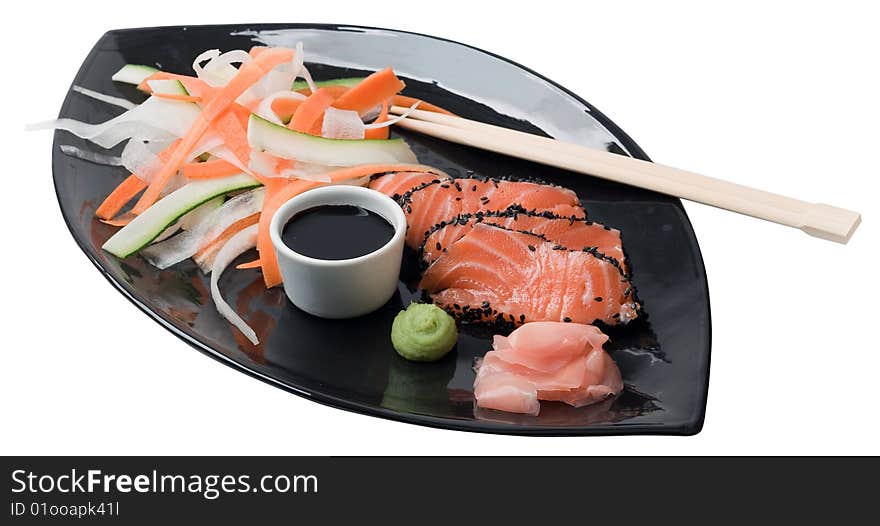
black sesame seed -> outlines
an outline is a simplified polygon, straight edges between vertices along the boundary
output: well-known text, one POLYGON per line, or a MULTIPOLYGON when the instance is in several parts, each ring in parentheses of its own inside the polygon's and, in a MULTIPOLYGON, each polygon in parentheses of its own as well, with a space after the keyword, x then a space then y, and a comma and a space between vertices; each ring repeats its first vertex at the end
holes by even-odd
POLYGON ((471 189, 474 192, 478 191, 477 190, 477 185, 473 185, 471 189))
POLYGON ((524 314, 521 314, 519 318, 520 322, 525 322, 525 318, 526 318, 524 314))
POLYGON ((562 322, 569 323, 573 320, 569 317, 564 317, 562 322))
POLYGON ((483 301, 482 303, 482 307, 484 308, 488 308, 490 305, 491 304, 487 301, 483 301))
POLYGON ((599 302, 603 301, 603 298, 601 296, 598 296, 593 299, 597 302, 599 302))
POLYGON ((533 252, 536 251, 536 247, 532 245, 528 245, 528 249, 533 252))
POLYGON ((442 250, 442 247, 440 243, 438 241, 435 246, 436 246, 436 250, 442 250))

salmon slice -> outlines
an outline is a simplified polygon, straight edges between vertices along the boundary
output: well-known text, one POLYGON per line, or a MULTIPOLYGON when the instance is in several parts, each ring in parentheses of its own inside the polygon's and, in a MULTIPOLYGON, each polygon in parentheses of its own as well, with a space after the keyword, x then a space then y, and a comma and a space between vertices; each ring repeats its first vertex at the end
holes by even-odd
POLYGON ((619 369, 602 347, 609 338, 595 327, 574 323, 539 322, 528 323, 517 329, 509 337, 495 336, 492 349, 478 362, 474 393, 478 407, 535 415, 539 414, 540 408, 539 400, 560 401, 576 407, 580 407, 605 400, 621 392, 623 384, 619 369))
POLYGON ((425 271, 419 287, 429 293, 434 302, 465 321, 484 321, 516 325, 527 322, 542 321, 573 322, 587 324, 600 321, 610 325, 629 322, 637 317, 641 308, 635 296, 634 288, 615 260, 592 249, 573 250, 547 240, 539 235, 511 230, 495 225, 477 222, 468 233, 446 248, 446 252, 425 271))
POLYGON ((413 180, 411 174, 388 174, 372 180, 370 187, 397 199, 406 213, 408 222, 407 245, 414 249, 419 247, 430 229, 441 222, 460 215, 492 210, 501 211, 513 205, 540 212, 547 211, 566 217, 584 218, 585 214, 575 193, 568 189, 556 186, 529 182, 470 178, 445 179, 436 177, 413 180), (422 183, 413 185, 417 180, 422 183))
POLYGON ((419 251, 425 266, 429 265, 442 255, 443 251, 462 237, 477 223, 483 223, 501 226, 511 230, 526 231, 543 236, 548 240, 571 249, 579 250, 585 247, 594 247, 598 252, 616 260, 620 264, 622 271, 626 271, 620 231, 588 220, 561 216, 548 212, 530 212, 515 206, 500 212, 492 211, 481 213, 462 215, 434 226, 426 237, 419 251))
POLYGON ((448 177, 426 172, 402 172, 383 175, 375 178, 370 182, 369 187, 385 194, 395 199, 399 199, 406 194, 421 186, 434 182, 438 182, 449 179, 448 177))

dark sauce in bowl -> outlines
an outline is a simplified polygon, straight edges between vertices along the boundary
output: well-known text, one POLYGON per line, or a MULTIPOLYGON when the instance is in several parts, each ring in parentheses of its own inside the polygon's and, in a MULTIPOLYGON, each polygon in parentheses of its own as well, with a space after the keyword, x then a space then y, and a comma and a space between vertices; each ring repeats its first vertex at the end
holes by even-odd
POLYGON ((342 260, 355 258, 374 252, 388 243, 394 235, 394 227, 379 214, 359 206, 349 205, 322 205, 305 210, 294 215, 285 225, 282 232, 282 239, 285 245, 299 254, 317 259, 330 260, 342 260))

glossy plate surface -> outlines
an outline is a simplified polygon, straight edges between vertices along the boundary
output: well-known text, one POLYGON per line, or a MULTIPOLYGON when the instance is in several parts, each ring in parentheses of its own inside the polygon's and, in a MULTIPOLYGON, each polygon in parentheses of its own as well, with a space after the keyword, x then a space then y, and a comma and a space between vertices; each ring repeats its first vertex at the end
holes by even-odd
MULTIPOLYGON (((403 134, 423 162, 460 175, 469 170, 488 176, 537 177, 575 189, 593 219, 620 229, 647 318, 627 328, 613 330, 608 348, 621 368, 628 389, 615 400, 580 409, 545 402, 538 418, 474 410, 472 361, 490 348, 490 336, 475 329, 464 330, 457 349, 437 364, 409 364, 392 350, 389 334, 393 316, 419 294, 401 283, 398 295, 379 311, 361 318, 344 321, 320 320, 290 306, 280 288, 265 290, 258 270, 226 271, 220 284, 226 298, 259 334, 262 344, 254 347, 217 314, 210 300, 208 280, 190 261, 160 272, 135 255, 121 262, 98 248, 115 230, 93 219, 96 206, 126 175, 124 169, 97 165, 62 154, 58 145, 71 144, 90 151, 97 148, 64 132, 57 132, 53 149, 53 170, 57 194, 67 226, 88 257, 125 296, 170 331, 199 350, 242 371, 297 394, 331 406, 412 423, 463 430, 515 434, 576 435, 619 434, 694 434, 702 427, 708 385, 711 331, 707 283, 698 244, 680 201, 662 195, 411 134, 403 134)), ((256 44, 292 46, 303 40, 313 76, 319 79, 356 76, 391 64, 406 81, 408 95, 424 98, 463 116, 646 159, 640 148, 596 109, 558 85, 506 59, 461 44, 427 36, 388 30, 345 26, 285 25, 150 28, 116 31, 104 35, 82 65, 74 84, 140 102, 144 97, 133 88, 113 83, 109 76, 125 63, 156 65, 167 71, 190 74, 192 58, 205 49, 247 49, 256 44)), ((122 110, 70 92, 60 115, 92 122, 108 120, 122 110)))

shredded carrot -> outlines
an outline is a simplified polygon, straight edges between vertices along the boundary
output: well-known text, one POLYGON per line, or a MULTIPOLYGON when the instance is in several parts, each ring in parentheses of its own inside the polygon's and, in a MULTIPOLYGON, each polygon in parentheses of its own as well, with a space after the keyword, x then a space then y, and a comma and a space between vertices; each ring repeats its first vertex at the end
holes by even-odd
POLYGON ((189 179, 208 179, 231 176, 240 173, 241 169, 234 165, 222 159, 215 159, 210 161, 195 163, 197 162, 187 163, 182 166, 182 174, 189 179))
POLYGON ((174 175, 214 120, 224 112, 239 96, 276 66, 293 59, 293 50, 285 48, 273 48, 259 54, 253 61, 243 64, 233 78, 223 87, 217 90, 205 105, 197 121, 182 139, 170 157, 163 165, 133 208, 134 213, 139 214, 154 204, 164 188, 174 175))
MULTIPOLYGON (((350 89, 349 87, 341 85, 330 85, 319 88, 325 90, 334 97, 334 99, 338 98, 350 89)), ((312 93, 310 88, 306 87, 296 91, 307 96, 312 93)))
POLYGON ((197 103, 202 101, 201 97, 186 95, 179 94, 157 93, 151 94, 156 97, 165 99, 181 101, 186 102, 192 102, 197 103))
POLYGON ((108 195, 96 210, 95 215, 102 220, 109 220, 118 214, 120 210, 138 194, 147 187, 147 183, 134 174, 131 174, 108 195))
POLYGON ((394 74, 393 70, 389 67, 369 75, 356 85, 345 92, 334 102, 333 106, 339 109, 356 111, 362 115, 396 94, 404 88, 405 84, 394 74))
POLYGON ((396 106, 409 107, 413 105, 414 103, 419 102, 418 110, 435 112, 450 115, 454 115, 453 113, 443 108, 427 102, 423 100, 402 95, 394 95, 392 99, 392 104, 396 106))
POLYGON ((101 222, 112 226, 121 227, 125 226, 131 222, 137 216, 130 212, 127 212, 123 214, 113 218, 105 219, 101 219, 101 222))
POLYGON ((261 266, 261 262, 259 258, 255 259, 255 260, 237 265, 235 269, 242 270, 254 268, 258 268, 261 266))
MULTIPOLYGON (((276 257, 269 233, 269 227, 272 217, 282 205, 293 197, 309 189, 324 184, 319 182, 303 180, 295 180, 289 181, 276 179, 267 185, 266 194, 260 217, 257 250, 259 251, 264 280, 268 289, 281 284, 282 280, 276 257)), ((371 165, 363 165, 340 169, 327 174, 332 182, 336 182, 390 172, 423 172, 438 173, 435 168, 422 165, 402 164, 375 164, 371 165)))
POLYGON ((261 54, 269 49, 269 47, 265 46, 253 46, 249 51, 249 55, 253 58, 255 58, 261 54))
POLYGON ((220 136, 224 144, 236 157, 242 164, 247 165, 250 157, 250 146, 247 139, 246 125, 242 126, 241 119, 234 110, 230 109, 217 118, 210 128, 220 136))
MULTIPOLYGON (((389 139, 389 126, 385 126, 378 128, 369 128, 365 130, 365 139, 389 139)), ((380 123, 385 122, 388 118, 388 114, 389 106, 387 100, 382 102, 382 108, 379 115, 374 121, 374 123, 380 123)))
POLYGON ((236 234, 242 230, 259 222, 260 213, 254 213, 235 222, 225 229, 219 236, 203 247, 193 256, 196 261, 203 259, 206 255, 215 250, 219 250, 224 244, 236 234))
POLYGON ((286 99, 280 98, 273 101, 271 109, 279 118, 283 122, 289 122, 298 107, 301 104, 302 100, 286 99))
POLYGON ((325 110, 332 105, 335 99, 327 89, 321 88, 299 104, 290 121, 288 127, 294 130, 310 134, 315 124, 319 122, 325 110))

